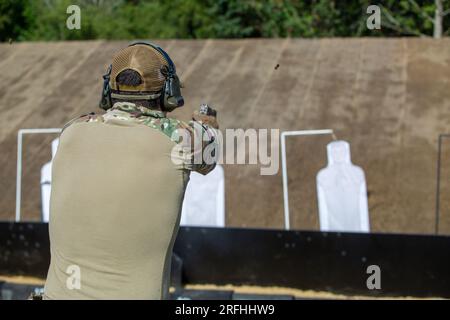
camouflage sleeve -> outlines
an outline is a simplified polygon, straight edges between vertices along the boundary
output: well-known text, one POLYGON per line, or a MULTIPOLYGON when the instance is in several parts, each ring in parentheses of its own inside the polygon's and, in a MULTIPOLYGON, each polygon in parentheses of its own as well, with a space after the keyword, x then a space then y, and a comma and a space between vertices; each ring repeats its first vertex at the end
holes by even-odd
POLYGON ((100 115, 93 112, 87 114, 85 114, 71 120, 64 125, 62 129, 62 132, 70 126, 77 123, 88 122, 94 122, 103 121, 103 117, 100 115))
POLYGON ((216 165, 219 153, 219 136, 217 130, 199 121, 191 121, 187 124, 182 122, 178 131, 180 140, 179 143, 182 148, 184 168, 205 175, 214 169, 216 165))
MULTIPOLYGON (((220 144, 218 130, 200 121, 191 121, 187 123, 175 119, 162 117, 144 117, 142 121, 137 118, 129 117, 128 113, 118 114, 127 119, 132 118, 145 125, 160 131, 177 144, 171 154, 173 160, 183 168, 191 171, 195 171, 205 175, 215 168, 219 154, 219 148, 220 144)), ((103 115, 93 113, 89 113, 76 118, 70 121, 64 126, 63 131, 69 126, 77 123, 90 122, 109 122, 103 115)))

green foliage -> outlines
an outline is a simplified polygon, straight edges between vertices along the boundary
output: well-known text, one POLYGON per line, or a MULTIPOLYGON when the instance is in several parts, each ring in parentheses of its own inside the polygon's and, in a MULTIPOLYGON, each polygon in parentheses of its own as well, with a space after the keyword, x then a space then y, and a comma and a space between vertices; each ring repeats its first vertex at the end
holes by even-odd
POLYGON ((435 8, 434 1, 427 0, 429 1, 391 0, 390 0, 380 2, 383 6, 382 11, 382 16, 383 26, 390 30, 389 35, 397 35, 401 34, 406 35, 433 35, 433 24, 431 20, 434 16, 435 8))
POLYGON ((18 37, 26 26, 26 20, 24 14, 24 9, 26 6, 26 0, 0 0, 0 41, 6 41, 12 38, 18 37))
MULTIPOLYGON (((367 30, 366 25, 366 7, 372 3, 368 0, 196 0, 6 0, 0 0, 0 41, 6 41, 11 38, 15 40, 66 40, 89 39, 215 38, 278 37, 329 37, 433 35, 434 0, 385 0, 376 2, 382 6, 382 30, 367 30), (81 30, 70 30, 66 27, 67 7, 72 4, 80 5, 81 11, 81 30)), ((444 18, 444 30, 450 30, 450 15, 444 18)), ((443 2, 446 8, 450 7, 450 0, 443 2)))

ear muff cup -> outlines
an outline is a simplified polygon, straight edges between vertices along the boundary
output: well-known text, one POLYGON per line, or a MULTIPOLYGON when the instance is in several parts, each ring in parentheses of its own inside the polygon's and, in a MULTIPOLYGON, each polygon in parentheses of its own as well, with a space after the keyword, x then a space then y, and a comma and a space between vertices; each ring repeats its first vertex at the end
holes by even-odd
POLYGON ((175 73, 174 75, 168 76, 163 88, 163 92, 161 92, 160 100, 160 104, 163 111, 171 112, 175 109, 184 105, 184 99, 181 93, 181 87, 180 82, 178 77, 175 73))
POLYGON ((112 65, 111 64, 108 68, 107 72, 103 76, 103 80, 104 80, 103 84, 102 93, 99 105, 100 109, 107 110, 112 107, 111 91, 110 84, 109 84, 112 67, 112 65))

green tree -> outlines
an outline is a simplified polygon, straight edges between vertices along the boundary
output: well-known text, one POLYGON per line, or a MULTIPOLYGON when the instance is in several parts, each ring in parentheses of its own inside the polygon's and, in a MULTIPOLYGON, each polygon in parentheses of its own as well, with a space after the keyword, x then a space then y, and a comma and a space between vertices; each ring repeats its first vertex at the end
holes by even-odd
POLYGON ((26 0, 0 0, 0 41, 6 41, 17 38, 24 30, 27 26, 26 22, 26 18, 24 14, 24 8, 26 4, 26 0))
POLYGON ((439 0, 402 0, 398 1, 391 0, 382 2, 382 11, 383 15, 382 24, 385 28, 392 30, 395 35, 433 36, 438 39, 443 35, 447 35, 450 31, 450 21, 444 19, 450 12, 450 8, 445 9, 445 6, 450 7, 449 1, 439 0))
POLYGON ((382 7, 382 30, 368 30, 366 23, 368 16, 366 9, 371 4, 371 0, 305 0, 145 0, 0 0, 0 41, 6 41, 10 38, 20 40, 65 40, 88 39, 209 38, 286 37, 344 37, 367 36, 416 36, 447 35, 450 31, 450 19, 444 17, 450 13, 450 0, 381 0, 377 2, 382 7), (72 4, 80 5, 81 11, 81 30, 70 30, 66 28, 67 7, 72 4))

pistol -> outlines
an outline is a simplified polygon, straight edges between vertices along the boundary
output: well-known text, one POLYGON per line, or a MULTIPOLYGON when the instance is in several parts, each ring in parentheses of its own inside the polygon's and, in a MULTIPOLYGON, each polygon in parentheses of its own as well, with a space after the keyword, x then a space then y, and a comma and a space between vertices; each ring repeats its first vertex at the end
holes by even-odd
POLYGON ((215 117, 217 117, 217 111, 215 110, 207 104, 201 104, 199 111, 200 114, 215 117))

